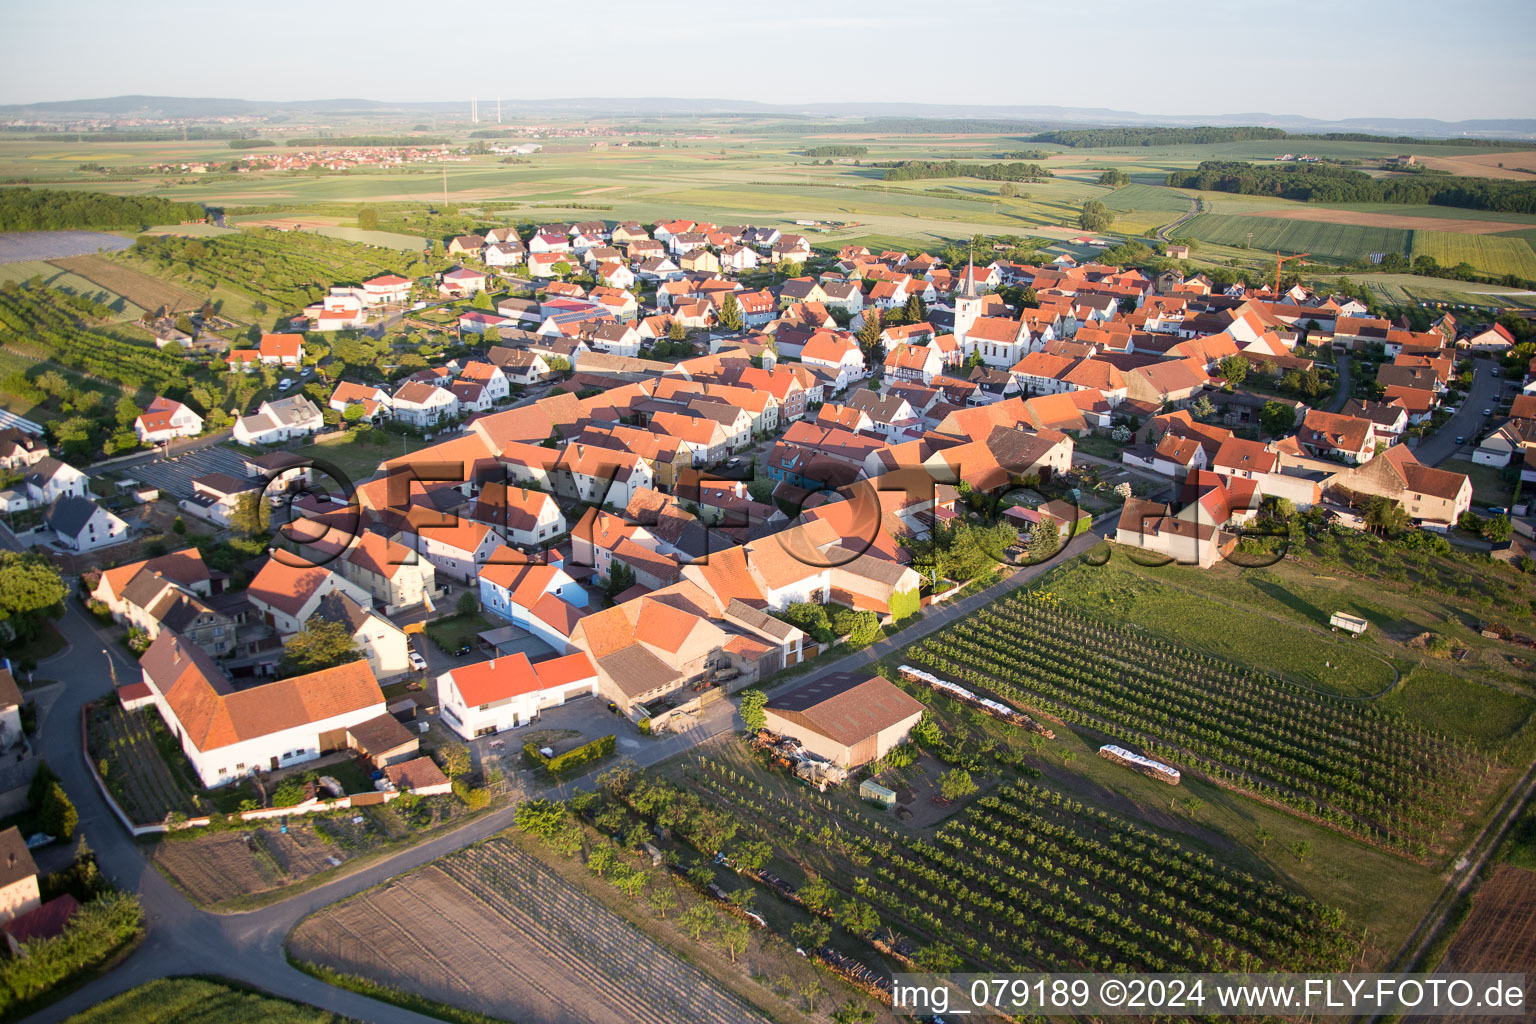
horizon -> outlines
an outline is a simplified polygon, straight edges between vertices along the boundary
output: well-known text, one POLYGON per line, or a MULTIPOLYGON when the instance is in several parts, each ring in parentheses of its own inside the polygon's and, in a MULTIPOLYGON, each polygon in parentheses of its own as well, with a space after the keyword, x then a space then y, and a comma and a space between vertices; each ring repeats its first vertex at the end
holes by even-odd
MULTIPOLYGON (((910 0, 889 4, 879 47, 863 46, 856 32, 870 27, 857 17, 826 12, 807 0, 792 0, 776 13, 727 12, 704 25, 681 16, 691 8, 665 2, 640 21, 614 3, 601 3, 579 26, 586 52, 665 56, 669 47, 701 58, 657 61, 644 78, 646 97, 794 105, 823 103, 1065 107, 1131 112, 1147 117, 1231 117, 1249 113, 1333 121, 1367 119, 1498 120, 1535 117, 1536 66, 1522 50, 1536 27, 1536 7, 1508 0, 1471 0, 1476 13, 1423 30, 1435 9, 1425 0, 1361 0, 1344 15, 1321 0, 1302 0, 1286 13, 1291 24, 1276 28, 1268 5, 1238 0, 1210 19, 1192 25, 1138 8, 1115 13, 1086 45, 1080 23, 1050 21, 1046 6, 979 0, 966 10, 997 29, 983 33, 910 0), (744 48, 761 60, 730 59, 743 73, 713 77, 706 96, 692 90, 710 56, 744 48), (1447 72, 1388 78, 1357 39, 1379 47, 1381 69, 1453 60, 1447 72), (1065 67, 1020 64, 1016 42, 1028 38, 1029 52, 1088 58, 1065 67), (1270 54, 1278 43, 1292 49, 1271 68, 1255 69, 1254 48, 1270 54), (1204 84, 1217 82, 1225 113, 1190 113, 1208 107, 1204 84), (1292 46, 1298 31, 1318 40, 1317 55, 1292 46), (934 68, 946 50, 966 57, 964 65, 934 68), (1509 28, 1489 38, 1485 27, 1493 20, 1509 28), (1370 92, 1356 82, 1362 71, 1373 78, 1370 92), (1328 22, 1333 33, 1308 27, 1328 22)), ((295 42, 295 33, 313 30, 312 6, 278 0, 254 24, 246 11, 209 9, 180 0, 159 3, 156 19, 97 0, 76 0, 60 8, 25 8, 10 13, 14 35, 34 42, 0 73, 0 105, 70 102, 56 94, 58 67, 71 67, 71 91, 85 99, 138 95, 181 98, 191 80, 226 98, 264 96, 247 102, 288 103, 389 94, 419 61, 424 82, 416 100, 371 100, 382 103, 466 103, 471 95, 526 102, 625 97, 635 63, 601 61, 580 70, 581 90, 563 87, 576 80, 566 47, 538 46, 530 54, 514 51, 527 24, 512 11, 490 11, 476 38, 510 40, 505 66, 484 66, 478 81, 450 85, 431 73, 464 45, 458 30, 428 28, 403 36, 390 14, 410 10, 399 0, 339 5, 350 35, 336 44, 358 55, 317 65, 295 42), (188 44, 173 62, 147 62, 123 56, 164 47, 165 21, 185 16, 204 40, 239 39, 236 50, 188 44), (66 36, 54 31, 61 13, 77 28, 66 36)), ((540 36, 561 26, 539 26, 540 36)))

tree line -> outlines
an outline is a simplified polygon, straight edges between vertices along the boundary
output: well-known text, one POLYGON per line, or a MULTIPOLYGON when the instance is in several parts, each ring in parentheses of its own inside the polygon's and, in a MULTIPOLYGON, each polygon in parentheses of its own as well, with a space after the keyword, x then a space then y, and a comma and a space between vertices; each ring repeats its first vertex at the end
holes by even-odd
POLYGON ((868 154, 868 147, 860 145, 824 145, 822 146, 808 147, 802 151, 804 156, 811 157, 861 157, 868 154))
POLYGON ((286 139, 285 145, 291 147, 309 148, 320 147, 397 147, 446 145, 450 141, 444 137, 425 138, 421 137, 381 135, 359 135, 357 136, 323 137, 303 137, 286 139))
POLYGON ((1344 202, 1432 205, 1516 213, 1536 213, 1536 183, 1479 178, 1422 176, 1408 178, 1376 179, 1360 171, 1328 164, 1255 164, 1237 161, 1205 161, 1192 171, 1174 171, 1167 176, 1166 183, 1170 187, 1272 196, 1306 202, 1344 202))
POLYGON ((875 166, 886 168, 883 179, 887 181, 964 177, 998 181, 1035 181, 1053 177, 1052 173, 1037 164, 1016 162, 981 164, 950 161, 908 160, 875 166))
POLYGON ((121 196, 102 193, 23 188, 0 190, 0 231, 23 231, 92 228, 135 228, 158 224, 170 224, 202 219, 206 213, 200 203, 185 203, 147 196, 121 196))
POLYGON ((1280 129, 1251 126, 1223 127, 1141 127, 1122 127, 1047 131, 1036 134, 1032 140, 1080 148, 1209 144, 1261 140, 1278 140, 1354 142, 1426 146, 1492 147, 1505 146, 1528 148, 1528 143, 1466 138, 1444 139, 1424 139, 1407 136, 1384 136, 1353 132, 1325 133, 1290 133, 1280 129))

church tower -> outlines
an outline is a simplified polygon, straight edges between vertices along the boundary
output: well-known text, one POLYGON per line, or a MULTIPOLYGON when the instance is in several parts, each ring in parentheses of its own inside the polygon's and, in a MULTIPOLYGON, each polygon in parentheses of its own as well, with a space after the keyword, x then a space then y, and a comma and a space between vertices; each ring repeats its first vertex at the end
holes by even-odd
POLYGON ((969 258, 961 287, 954 301, 954 333, 963 346, 967 355, 971 354, 971 346, 966 340, 966 336, 974 322, 981 316, 982 304, 976 288, 973 261, 969 258))

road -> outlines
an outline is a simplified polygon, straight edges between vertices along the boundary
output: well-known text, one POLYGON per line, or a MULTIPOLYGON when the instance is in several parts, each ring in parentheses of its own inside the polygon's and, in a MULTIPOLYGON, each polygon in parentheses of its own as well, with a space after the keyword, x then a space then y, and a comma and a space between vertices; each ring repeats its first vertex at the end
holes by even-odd
POLYGON ((1337 384, 1337 391, 1327 411, 1334 413, 1340 412, 1351 396, 1351 376, 1353 359, 1346 353, 1341 353, 1336 358, 1337 384))
POLYGON ((1484 409, 1497 409, 1501 378, 1494 378, 1491 372, 1495 364, 1489 359, 1479 359, 1475 370, 1472 388, 1450 420, 1432 436, 1422 440, 1413 453, 1418 461, 1426 465, 1436 465, 1460 454, 1470 456, 1473 439, 1484 429, 1489 417, 1484 415, 1484 409), (1457 445, 1455 440, 1459 436, 1466 438, 1465 445, 1457 445))
POLYGON ((1198 215, 1201 209, 1201 199, 1191 199, 1191 210, 1174 221, 1159 229, 1155 234, 1158 239, 1166 242, 1170 238, 1173 231, 1198 215))
MULTIPOLYGON (((125 962, 28 1019, 37 1022, 60 1021, 122 991, 162 976, 203 973, 223 976, 356 1019, 384 1024, 430 1024, 434 1020, 318 981, 288 965, 284 951, 285 937, 300 920, 313 912, 511 827, 515 804, 311 890, 258 910, 237 914, 215 914, 194 906, 146 861, 142 847, 128 835, 106 805, 87 768, 80 738, 80 710, 87 701, 112 694, 115 678, 129 679, 137 667, 72 601, 58 627, 72 646, 40 666, 39 673, 60 679, 40 713, 38 747, 60 777, 79 810, 79 825, 107 877, 120 887, 137 892, 145 909, 147 937, 125 962), (100 671, 103 657, 113 666, 111 674, 100 671)), ((858 669, 950 624, 1099 543, 1119 517, 1114 512, 1091 532, 1073 540, 1051 562, 1025 568, 981 592, 944 606, 896 636, 781 684, 786 689, 827 674, 858 669)), ((643 768, 675 756, 737 728, 734 704, 721 700, 685 730, 647 743, 633 759, 643 768)), ((593 783, 594 773, 539 794, 562 798, 593 783)))

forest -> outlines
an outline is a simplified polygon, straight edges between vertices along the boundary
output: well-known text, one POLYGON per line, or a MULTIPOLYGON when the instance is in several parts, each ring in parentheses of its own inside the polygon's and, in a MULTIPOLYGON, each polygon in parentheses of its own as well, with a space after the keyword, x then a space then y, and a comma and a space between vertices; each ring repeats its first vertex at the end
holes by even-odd
POLYGON ((0 231, 34 231, 39 230, 136 228, 201 220, 207 214, 200 203, 183 203, 146 196, 120 196, 103 193, 22 188, 0 190, 0 231))
POLYGON ((949 161, 911 160, 877 165, 886 168, 883 179, 887 181, 897 181, 921 179, 966 177, 998 181, 1036 181, 1051 177, 1052 173, 1037 164, 1016 162, 980 164, 949 161))
POLYGON ((1326 164, 1256 164, 1244 162, 1205 161, 1192 171, 1173 171, 1165 181, 1170 187, 1269 196, 1308 202, 1359 203, 1385 203, 1409 205, 1434 205, 1515 213, 1536 213, 1536 183, 1478 178, 1426 175, 1380 180, 1352 169, 1326 164))

